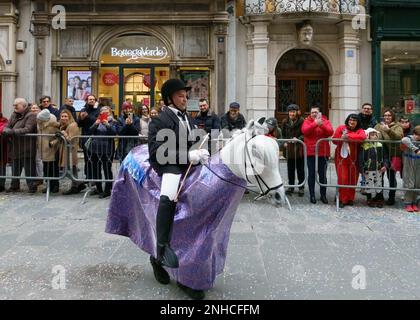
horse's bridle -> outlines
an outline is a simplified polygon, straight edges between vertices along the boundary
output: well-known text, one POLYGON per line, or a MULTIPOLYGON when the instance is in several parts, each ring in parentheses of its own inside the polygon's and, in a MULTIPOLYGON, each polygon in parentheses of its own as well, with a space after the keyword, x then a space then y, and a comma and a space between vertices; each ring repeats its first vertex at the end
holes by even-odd
POLYGON ((245 176, 248 182, 252 184, 248 177, 247 170, 247 159, 249 159, 249 162, 251 166, 253 173, 253 175, 256 179, 259 188, 261 192, 257 198, 263 197, 267 195, 270 191, 280 188, 283 184, 283 183, 271 188, 268 185, 264 180, 257 172, 252 162, 248 146, 249 141, 250 141, 258 135, 253 135, 247 140, 246 134, 245 136, 245 161, 245 176), (267 191, 263 191, 262 184, 266 187, 267 191))
MULTIPOLYGON (((258 199, 266 196, 271 191, 281 187, 284 184, 282 183, 276 186, 270 188, 261 176, 257 173, 255 168, 252 162, 248 147, 248 142, 253 139, 257 135, 253 135, 248 141, 245 134, 245 160, 245 176, 248 183, 253 184, 248 178, 247 169, 247 161, 248 157, 252 168, 253 174, 256 178, 257 183, 260 190, 259 193, 255 191, 232 182, 221 177, 216 173, 207 165, 205 165, 209 170, 219 178, 224 181, 233 185, 238 186, 258 195, 254 200, 258 200, 258 199), (264 191, 263 192, 262 183, 268 190, 264 191)), ((226 144, 230 143, 233 138, 232 137, 226 144)), ((239 135, 247 133, 243 132, 239 135)))

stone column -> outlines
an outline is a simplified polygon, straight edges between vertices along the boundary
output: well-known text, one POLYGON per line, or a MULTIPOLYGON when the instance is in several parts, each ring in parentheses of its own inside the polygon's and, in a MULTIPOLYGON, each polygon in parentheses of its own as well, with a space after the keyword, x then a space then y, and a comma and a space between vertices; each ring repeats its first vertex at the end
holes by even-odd
POLYGON ((46 94, 50 94, 51 90, 50 85, 46 83, 49 78, 50 80, 50 73, 45 72, 51 69, 50 62, 51 64, 51 51, 47 45, 47 38, 50 34, 50 26, 48 22, 41 22, 33 21, 33 31, 32 33, 35 38, 35 99, 38 100, 42 95, 46 94))
POLYGON ((223 113, 224 110, 227 103, 226 98, 226 89, 227 85, 226 76, 226 54, 227 24, 217 24, 214 32, 216 40, 216 45, 215 43, 216 51, 216 64, 215 68, 216 76, 216 102, 213 104, 215 113, 223 113))
POLYGON ((16 87, 17 73, 13 72, 3 72, 0 76, 0 80, 2 84, 2 104, 3 114, 6 118, 10 118, 10 117, 13 112, 13 104, 14 100, 16 97, 16 87))
POLYGON ((339 55, 340 63, 339 74, 333 77, 332 86, 331 90, 335 93, 332 104, 333 108, 330 117, 333 124, 342 124, 349 113, 358 113, 361 103, 360 98, 361 92, 360 85, 360 72, 359 67, 360 49, 359 47, 360 43, 358 30, 354 30, 352 27, 351 21, 343 21, 337 24, 338 28, 339 55), (335 111, 333 107, 337 108, 335 111))
POLYGON ((247 94, 247 120, 256 119, 263 116, 266 117, 268 114, 268 46, 269 42, 268 33, 268 26, 270 22, 266 17, 255 17, 251 23, 253 29, 250 41, 248 47, 251 52, 248 56, 249 60, 248 62, 249 78, 247 94))

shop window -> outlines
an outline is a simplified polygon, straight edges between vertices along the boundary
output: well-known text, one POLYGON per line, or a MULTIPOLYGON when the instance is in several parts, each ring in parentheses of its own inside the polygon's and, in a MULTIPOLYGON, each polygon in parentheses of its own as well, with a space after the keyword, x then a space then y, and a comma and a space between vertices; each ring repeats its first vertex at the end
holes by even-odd
POLYGON ((385 108, 391 108, 399 116, 406 115, 410 117, 415 117, 420 116, 420 42, 410 41, 385 41, 381 43, 382 55, 382 113, 385 108))

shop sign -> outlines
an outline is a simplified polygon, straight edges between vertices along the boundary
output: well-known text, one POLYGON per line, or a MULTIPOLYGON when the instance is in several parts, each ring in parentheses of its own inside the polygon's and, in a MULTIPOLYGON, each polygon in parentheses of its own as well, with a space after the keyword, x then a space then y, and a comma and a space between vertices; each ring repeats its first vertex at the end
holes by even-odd
POLYGON ((111 57, 118 57, 123 58, 128 57, 127 62, 132 60, 145 59, 157 61, 165 59, 168 55, 167 49, 164 47, 159 47, 157 46, 152 48, 146 47, 141 47, 134 49, 111 47, 111 57))
POLYGON ((103 74, 102 79, 103 84, 107 86, 112 86, 118 83, 118 79, 119 80, 117 75, 111 72, 107 72, 103 74))
POLYGON ((413 100, 406 100, 404 101, 405 105, 405 113, 413 113, 415 106, 415 101, 413 100))

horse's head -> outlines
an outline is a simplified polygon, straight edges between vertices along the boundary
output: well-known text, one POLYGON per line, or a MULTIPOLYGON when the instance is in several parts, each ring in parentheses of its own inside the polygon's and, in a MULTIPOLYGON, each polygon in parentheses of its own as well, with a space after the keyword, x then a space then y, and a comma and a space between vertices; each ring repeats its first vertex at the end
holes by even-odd
POLYGON ((276 140, 270 137, 263 135, 268 132, 265 122, 265 117, 256 121, 251 120, 241 132, 235 134, 227 145, 220 151, 221 159, 232 171, 236 175, 246 180, 259 189, 260 193, 265 195, 270 194, 273 200, 276 204, 285 204, 286 200, 285 193, 281 177, 279 171, 279 148, 276 140))

